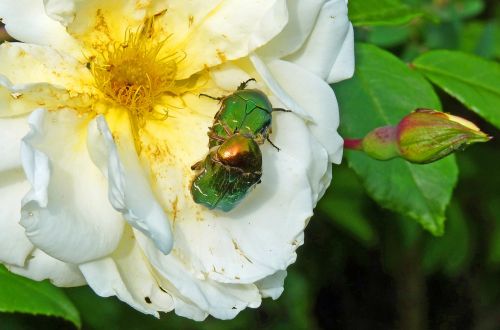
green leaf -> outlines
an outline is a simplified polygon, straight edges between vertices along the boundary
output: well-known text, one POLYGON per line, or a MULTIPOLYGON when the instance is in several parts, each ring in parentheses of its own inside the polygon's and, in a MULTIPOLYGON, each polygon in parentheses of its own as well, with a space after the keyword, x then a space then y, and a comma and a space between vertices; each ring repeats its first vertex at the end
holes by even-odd
POLYGON ((454 51, 442 50, 437 50, 425 53, 416 59, 413 63, 414 67, 421 72, 434 83, 488 121, 500 129, 500 64, 490 61, 468 54, 454 51))
MULTIPOLYGON (((416 108, 423 107, 440 109, 439 100, 431 85, 416 72, 411 70, 395 56, 374 46, 362 44, 357 44, 356 60, 357 66, 354 77, 335 86, 341 109, 341 132, 345 137, 354 138, 362 137, 376 127, 397 124, 401 118, 416 108)), ((370 195, 381 205, 418 221, 426 229, 436 235, 442 234, 446 207, 450 200, 458 174, 458 170, 453 156, 428 165, 414 165, 399 159, 384 162, 371 159, 360 152, 352 151, 346 153, 349 164, 362 179, 365 187, 370 195)))
POLYGON ((42 315, 58 317, 65 319, 73 323, 76 327, 81 328, 81 323, 79 313, 72 303, 66 296, 63 291, 46 281, 42 282, 36 282, 9 272, 3 265, 0 265, 0 312, 7 312, 11 313, 16 312, 37 315, 42 315))
POLYGON ((473 53, 484 58, 491 59, 495 57, 500 46, 500 24, 495 24, 495 22, 472 21, 466 24, 463 31, 460 36, 460 50, 469 53, 473 53))
POLYGON ((367 42, 382 47, 392 47, 400 45, 406 42, 410 36, 411 32, 409 26, 377 26, 369 29, 369 32, 367 38, 367 42))
POLYGON ((434 273, 441 270, 450 276, 456 276, 463 270, 471 256, 470 247, 470 233, 460 206, 457 202, 452 202, 449 209, 446 232, 442 237, 428 237, 425 243, 422 259, 422 266, 427 273, 434 273))
POLYGON ((399 25, 407 23, 413 19, 422 15, 423 13, 414 9, 407 5, 402 3, 398 0, 352 0, 348 2, 349 10, 349 17, 355 26, 395 25, 399 25))

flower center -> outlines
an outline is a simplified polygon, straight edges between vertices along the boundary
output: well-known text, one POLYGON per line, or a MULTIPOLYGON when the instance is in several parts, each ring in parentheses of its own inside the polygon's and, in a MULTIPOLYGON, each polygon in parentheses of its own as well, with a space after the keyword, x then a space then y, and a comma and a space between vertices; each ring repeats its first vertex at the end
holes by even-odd
POLYGON ((155 115, 153 109, 159 97, 166 93, 175 94, 174 87, 178 64, 184 57, 183 53, 178 51, 168 52, 164 50, 167 39, 159 41, 154 39, 154 27, 152 22, 147 23, 135 31, 129 31, 126 36, 124 42, 111 44, 108 49, 96 57, 91 63, 91 69, 98 89, 115 102, 128 109, 140 124, 146 119, 155 115))

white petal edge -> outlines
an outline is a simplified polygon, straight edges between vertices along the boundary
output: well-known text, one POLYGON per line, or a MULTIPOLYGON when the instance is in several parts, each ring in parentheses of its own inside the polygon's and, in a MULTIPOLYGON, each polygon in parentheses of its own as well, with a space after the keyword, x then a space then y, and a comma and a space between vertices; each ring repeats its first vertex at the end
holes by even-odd
MULTIPOLYGON (((299 65, 318 75, 321 79, 326 80, 332 75, 331 71, 342 49, 349 49, 348 45, 353 43, 352 27, 348 19, 347 12, 347 5, 345 0, 331 0, 324 4, 318 17, 316 24, 307 41, 299 51, 287 57, 286 59, 299 65)), ((342 54, 344 57, 341 62, 348 64, 350 68, 354 68, 354 54, 347 54, 345 50, 342 54), (349 63, 349 56, 346 55, 351 55, 351 60, 349 63)))
POLYGON ((276 37, 256 51, 260 56, 266 58, 281 58, 294 52, 299 50, 306 40, 314 27, 316 20, 321 8, 325 2, 325 0, 309 0, 305 1, 299 0, 288 0, 287 2, 288 14, 289 18, 286 26, 276 37))
POLYGON ((7 30, 12 37, 23 42, 54 47, 54 48, 71 52, 78 56, 83 54, 78 52, 78 48, 74 39, 68 35, 64 27, 58 22, 50 18, 45 12, 43 0, 2 0, 0 3, 0 16, 5 24, 7 30))
POLYGON ((282 270, 275 273, 257 282, 256 283, 263 298, 271 298, 274 300, 278 299, 284 291, 284 282, 287 275, 286 271, 282 270))
POLYGON ((140 245, 155 269, 161 277, 171 283, 181 296, 183 302, 190 301, 197 308, 219 319, 225 320, 234 318, 237 314, 247 307, 256 308, 260 306, 261 302, 261 297, 257 288, 254 284, 227 284, 219 283, 203 276, 198 276, 191 271, 189 266, 175 256, 175 252, 168 255, 164 255, 159 252, 148 238, 137 232, 136 237, 140 245))
POLYGON ((325 148, 328 152, 331 162, 336 163, 340 163, 342 158, 343 148, 343 140, 340 136, 337 131, 339 120, 338 104, 334 92, 327 83, 317 76, 294 63, 281 60, 272 60, 265 64, 255 53, 251 58, 257 70, 276 97, 289 109, 296 112, 294 106, 300 109, 299 114, 304 111, 311 120, 308 125, 312 133, 325 148), (278 89, 271 86, 280 86, 278 89))
POLYGON ((29 116, 30 133, 22 140, 21 151, 22 163, 26 176, 32 187, 22 201, 21 224, 26 230, 26 234, 33 244, 49 255, 62 261, 77 264, 102 257, 114 251, 120 239, 124 225, 121 215, 112 208, 106 200, 106 180, 91 161, 85 147, 85 123, 89 120, 71 110, 62 110, 51 113, 39 108, 29 116))
POLYGON ((153 240, 158 248, 166 255, 170 252, 174 243, 169 219, 154 195, 147 177, 136 153, 134 143, 124 135, 120 137, 120 145, 116 145, 104 116, 98 116, 88 125, 88 150, 93 161, 108 179, 108 198, 115 209, 123 214, 124 218, 134 227, 140 230, 153 240))
POLYGON ((76 265, 66 263, 51 257, 39 249, 35 249, 28 259, 24 267, 19 267, 7 265, 7 268, 14 273, 38 281, 48 280, 53 284, 59 287, 72 287, 84 285, 87 283, 76 265))
POLYGON ((106 258, 88 263, 82 264, 79 266, 86 280, 91 288, 99 295, 103 297, 116 296, 121 300, 125 302, 141 312, 159 317, 158 311, 167 312, 171 311, 174 307, 174 302, 172 296, 161 287, 156 279, 149 263, 138 246, 131 228, 127 226, 121 242, 117 250, 113 254, 106 258))
POLYGON ((29 184, 24 177, 21 167, 20 169, 4 172, 0 172, 0 262, 18 266, 23 266, 27 257, 34 248, 31 242, 27 239, 23 228, 19 223, 21 216, 21 199, 29 189, 29 184))
POLYGON ((284 106, 287 109, 291 110, 302 118, 307 121, 313 120, 309 113, 290 96, 277 82, 273 77, 266 64, 256 53, 251 53, 249 57, 255 69, 259 74, 267 86, 274 95, 278 97, 280 101, 284 106))
POLYGON ((344 42, 328 76, 327 81, 329 83, 335 83, 352 77, 354 73, 355 68, 354 37, 354 32, 352 24, 350 24, 349 30, 344 42))

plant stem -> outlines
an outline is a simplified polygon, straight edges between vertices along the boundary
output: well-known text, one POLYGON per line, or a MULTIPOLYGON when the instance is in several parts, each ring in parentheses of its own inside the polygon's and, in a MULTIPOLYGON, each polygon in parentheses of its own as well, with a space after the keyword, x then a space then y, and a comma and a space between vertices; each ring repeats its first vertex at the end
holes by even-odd
POLYGON ((345 149, 358 150, 362 150, 362 139, 344 139, 344 147, 345 149))

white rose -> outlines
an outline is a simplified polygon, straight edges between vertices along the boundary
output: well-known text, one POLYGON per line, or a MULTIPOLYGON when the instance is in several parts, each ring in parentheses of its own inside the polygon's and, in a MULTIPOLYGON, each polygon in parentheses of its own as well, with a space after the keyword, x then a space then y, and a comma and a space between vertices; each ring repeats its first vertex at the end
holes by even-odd
POLYGON ((258 0, 250 1, 224 0, 124 0, 120 1, 74 0, 1 0, 0 15, 10 35, 25 43, 3 43, 0 48, 0 262, 13 272, 37 280, 47 279, 62 287, 88 284, 99 296, 115 296, 140 311, 152 315, 173 310, 179 315, 202 321, 209 314, 222 319, 231 319, 246 307, 258 307, 263 297, 277 298, 281 294, 287 266, 296 260, 296 248, 303 243, 303 232, 317 202, 331 181, 331 164, 341 160, 342 140, 337 134, 338 104, 328 83, 351 77, 353 70, 353 34, 345 0, 258 0), (202 93, 219 96, 231 94, 241 82, 252 77, 258 82, 250 87, 265 91, 275 107, 291 109, 293 113, 273 113, 272 141, 282 150, 278 151, 267 142, 261 146, 263 161, 262 182, 231 212, 211 211, 193 202, 189 188, 194 175, 190 167, 208 152, 207 132, 220 105, 216 101, 198 96, 202 93))

